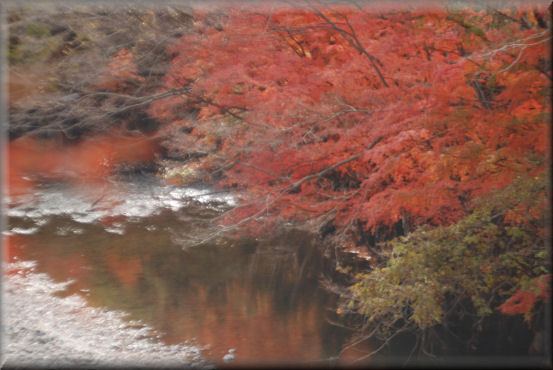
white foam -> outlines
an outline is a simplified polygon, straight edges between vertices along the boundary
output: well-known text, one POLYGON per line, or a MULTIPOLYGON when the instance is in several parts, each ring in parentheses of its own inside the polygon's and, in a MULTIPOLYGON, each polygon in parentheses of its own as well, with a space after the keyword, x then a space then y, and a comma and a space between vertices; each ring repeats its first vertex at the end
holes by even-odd
POLYGON ((190 366, 193 362, 200 366, 200 349, 195 346, 182 344, 169 346, 161 343, 153 329, 139 322, 127 322, 122 312, 90 307, 82 297, 75 295, 64 298, 53 296, 52 293, 64 289, 71 281, 59 283, 53 281, 46 274, 34 272, 34 262, 4 263, 5 276, 3 283, 4 290, 2 314, 3 318, 3 357, 6 366, 70 366, 85 365, 108 366, 190 366))
POLYGON ((25 235, 29 235, 33 234, 39 230, 39 228, 37 227, 25 228, 15 227, 10 230, 11 234, 9 234, 7 235, 20 234, 25 235))
MULTIPOLYGON (((135 221, 139 219, 160 213, 164 208, 176 212, 189 205, 193 202, 199 202, 210 208, 218 208, 235 205, 235 201, 233 197, 227 194, 214 194, 209 189, 183 188, 169 186, 153 185, 118 184, 106 191, 106 188, 55 186, 39 189, 34 193, 34 197, 10 198, 6 212, 9 217, 31 219, 37 228, 47 223, 50 217, 60 215, 67 215, 77 222, 82 223, 92 223, 100 221, 106 217, 116 217, 121 216, 135 221)), ((16 228, 4 232, 10 233, 32 233, 38 231, 34 227, 26 229, 16 228)), ((106 228, 106 231, 118 233, 122 233, 122 228, 111 225, 106 228)))

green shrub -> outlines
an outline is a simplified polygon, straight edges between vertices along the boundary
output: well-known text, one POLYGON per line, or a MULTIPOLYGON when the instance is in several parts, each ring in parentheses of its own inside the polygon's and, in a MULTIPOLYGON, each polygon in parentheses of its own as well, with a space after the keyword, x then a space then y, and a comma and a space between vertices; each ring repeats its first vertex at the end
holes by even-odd
POLYGON ((477 323, 500 309, 502 313, 510 312, 524 314, 526 319, 530 323, 536 307, 537 298, 545 299, 547 292, 543 284, 543 276, 549 277, 551 267, 546 244, 546 217, 548 205, 546 181, 544 176, 531 177, 525 176, 518 178, 510 185, 488 197, 477 200, 473 213, 455 224, 436 228, 422 227, 406 236, 397 238, 381 245, 387 261, 384 265, 369 272, 357 275, 357 282, 351 287, 352 297, 345 305, 344 311, 354 311, 366 317, 366 329, 374 330, 381 338, 385 338, 400 327, 420 332, 439 325, 446 325, 452 319, 463 315, 469 301, 477 323), (519 291, 530 292, 534 292, 528 296, 534 300, 523 309, 505 311, 505 303, 519 291), (464 302, 465 307, 461 308, 460 302, 464 302))

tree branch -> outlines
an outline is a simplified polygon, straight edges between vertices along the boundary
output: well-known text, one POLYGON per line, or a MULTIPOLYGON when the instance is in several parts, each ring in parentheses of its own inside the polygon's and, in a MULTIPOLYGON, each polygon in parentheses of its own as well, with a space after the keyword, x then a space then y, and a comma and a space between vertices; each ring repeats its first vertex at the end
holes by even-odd
POLYGON ((350 30, 351 31, 347 31, 337 26, 337 24, 330 19, 316 7, 310 4, 309 8, 316 14, 331 26, 331 28, 338 32, 350 45, 368 58, 372 66, 376 72, 380 80, 385 87, 389 87, 384 78, 379 68, 376 63, 376 58, 365 49, 362 45, 357 37, 353 28, 349 23, 346 16, 343 15, 350 30))
MULTIPOLYGON (((326 168, 314 174, 306 176, 300 180, 296 182, 294 182, 289 186, 282 191, 288 191, 296 189, 304 183, 313 179, 320 177, 337 168, 343 165, 358 159, 365 153, 359 153, 326 168)), ((380 136, 369 145, 365 150, 370 150, 384 138, 380 136)))

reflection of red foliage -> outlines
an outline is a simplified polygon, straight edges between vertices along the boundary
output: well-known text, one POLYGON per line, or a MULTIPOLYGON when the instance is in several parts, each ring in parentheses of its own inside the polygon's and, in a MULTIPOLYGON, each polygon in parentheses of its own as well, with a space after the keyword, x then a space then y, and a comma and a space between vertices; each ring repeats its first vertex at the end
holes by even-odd
POLYGON ((76 250, 74 253, 69 253, 63 256, 63 271, 60 271, 60 263, 59 256, 54 256, 48 255, 42 259, 42 267, 47 274, 60 281, 65 281, 69 279, 76 281, 79 287, 84 286, 88 289, 90 284, 91 271, 89 262, 86 257, 76 250))
POLYGON ((102 135, 87 139, 78 144, 65 147, 56 146, 54 142, 34 139, 26 137, 13 141, 7 148, 9 161, 7 181, 10 195, 15 195, 27 193, 31 189, 34 176, 48 177, 79 182, 96 182, 100 181, 113 170, 114 166, 124 163, 134 163, 152 160, 155 152, 156 144, 144 137, 125 137, 102 135))
POLYGON ((5 235, 2 240, 3 250, 3 262, 14 262, 16 258, 19 254, 19 249, 22 244, 21 236, 17 235, 5 235))
POLYGON ((533 287, 529 290, 517 290, 513 295, 497 308, 499 310, 504 314, 508 315, 525 314, 530 312, 538 301, 545 301, 549 296, 549 285, 551 281, 551 274, 545 274, 538 277, 533 280, 533 287))
POLYGON ((229 348, 235 348, 239 361, 252 361, 248 365, 258 363, 287 363, 318 358, 323 347, 323 341, 320 335, 320 323, 322 319, 314 305, 298 305, 293 313, 286 316, 286 320, 276 320, 274 297, 266 292, 257 291, 250 286, 248 281, 234 281, 226 286, 225 300, 212 301, 212 293, 201 284, 194 284, 182 300, 185 304, 166 306, 164 326, 160 329, 166 333, 164 340, 171 344, 179 343, 194 336, 200 344, 209 344, 212 361, 219 362, 229 348), (201 315, 189 314, 196 310, 201 310, 201 315))
MULTIPOLYGON (((116 227, 117 225, 118 224, 123 223, 126 221, 126 217, 123 215, 108 215, 104 216, 99 219, 100 223, 106 227, 116 227)), ((121 202, 109 202, 103 201, 102 204, 102 208, 112 208, 121 202)))
POLYGON ((105 260, 110 270, 124 286, 131 286, 135 284, 139 277, 142 271, 142 261, 138 258, 130 258, 122 256, 115 254, 105 255, 105 260))

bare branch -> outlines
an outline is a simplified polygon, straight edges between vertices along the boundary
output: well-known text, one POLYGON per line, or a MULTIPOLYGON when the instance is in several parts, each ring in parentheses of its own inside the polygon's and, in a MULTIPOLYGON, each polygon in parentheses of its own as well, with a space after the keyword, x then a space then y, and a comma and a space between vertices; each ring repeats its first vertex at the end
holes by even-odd
POLYGON ((376 63, 376 58, 366 50, 360 42, 353 28, 349 23, 345 15, 342 16, 346 19, 346 23, 351 31, 347 31, 339 27, 336 22, 333 21, 329 18, 316 7, 310 4, 309 3, 309 8, 316 14, 331 26, 331 28, 338 32, 350 45, 368 58, 372 66, 376 72, 380 80, 385 87, 389 87, 384 78, 379 68, 376 63))
MULTIPOLYGON (((348 158, 326 168, 322 170, 315 174, 306 176, 300 180, 292 184, 283 191, 288 191, 296 189, 304 183, 313 179, 323 176, 333 170, 348 163, 358 159, 363 156, 364 152, 362 152, 348 158)), ((365 150, 370 150, 384 138, 380 136, 369 145, 365 150)))

